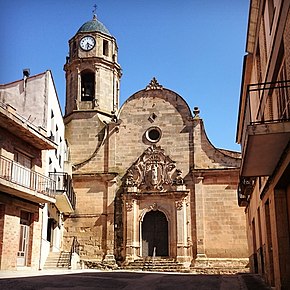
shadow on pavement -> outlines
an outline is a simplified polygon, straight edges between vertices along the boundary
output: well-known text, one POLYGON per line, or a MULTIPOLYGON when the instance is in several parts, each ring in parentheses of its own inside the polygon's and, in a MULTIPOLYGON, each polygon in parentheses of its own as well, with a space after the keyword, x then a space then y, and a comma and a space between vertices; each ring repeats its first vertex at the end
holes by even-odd
POLYGON ((120 289, 127 290, 131 289, 138 290, 186 290, 190 289, 205 290, 246 290, 263 290, 268 289, 258 275, 245 274, 233 275, 210 275, 155 273, 122 272, 81 272, 74 274, 57 274, 41 275, 30 277, 6 278, 0 279, 0 289, 34 290, 39 289, 60 289, 64 290, 69 289, 96 289, 101 290, 120 289))

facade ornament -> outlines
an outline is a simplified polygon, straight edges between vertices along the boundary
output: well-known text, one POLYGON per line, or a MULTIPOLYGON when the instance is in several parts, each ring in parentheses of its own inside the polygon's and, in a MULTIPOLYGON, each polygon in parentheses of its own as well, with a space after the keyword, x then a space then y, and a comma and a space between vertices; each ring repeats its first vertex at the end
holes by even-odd
POLYGON ((161 191, 165 190, 165 188, 174 184, 174 180, 171 178, 173 169, 175 168, 175 163, 170 157, 165 155, 164 150, 159 146, 154 145, 147 148, 134 164, 129 168, 125 177, 124 181, 126 187, 131 187, 136 186, 139 191, 161 191))
POLYGON ((93 106, 94 108, 98 108, 99 107, 99 103, 97 98, 94 98, 93 101, 93 106))
POLYGON ((158 209, 158 207, 157 203, 154 202, 152 205, 150 205, 149 209, 155 211, 159 210, 158 209))
POLYGON ((152 185, 156 185, 158 182, 158 166, 157 164, 153 164, 151 167, 151 172, 152 176, 151 181, 152 179, 152 185))
POLYGON ((194 116, 193 119, 200 119, 199 112, 200 114, 200 111, 198 107, 194 107, 193 114, 194 112, 194 116))
POLYGON ((181 210, 183 206, 183 201, 177 201, 175 202, 176 208, 177 210, 181 210))
POLYGON ((132 201, 127 201, 129 202, 126 202, 125 206, 126 204, 126 208, 127 212, 128 212, 132 211, 133 207, 133 205, 132 201))
POLYGON ((133 172, 130 168, 127 172, 127 176, 125 180, 125 185, 128 187, 135 186, 135 184, 133 176, 133 172))
POLYGON ((177 174, 174 180, 174 184, 179 185, 183 185, 184 183, 184 181, 182 175, 182 171, 180 169, 176 169, 176 174, 177 174))
POLYGON ((146 91, 149 90, 159 90, 157 89, 162 90, 163 88, 163 86, 159 84, 156 78, 154 76, 153 78, 150 82, 145 89, 146 91))

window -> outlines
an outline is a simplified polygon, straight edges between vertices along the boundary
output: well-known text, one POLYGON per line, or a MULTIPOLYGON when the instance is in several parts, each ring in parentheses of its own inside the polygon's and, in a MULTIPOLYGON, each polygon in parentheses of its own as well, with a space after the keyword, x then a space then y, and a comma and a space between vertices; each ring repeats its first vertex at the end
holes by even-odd
POLYGON ((56 124, 55 129, 55 141, 58 142, 59 136, 58 127, 56 124))
POLYGON ((51 124, 50 137, 49 135, 50 140, 55 141, 55 136, 53 131, 54 127, 55 120, 54 117, 54 113, 52 109, 51 111, 51 115, 50 126, 51 124))
POLYGON ((108 41, 107 40, 103 40, 103 55, 108 56, 109 55, 108 50, 108 41))
POLYGON ((31 174, 32 162, 32 158, 18 151, 16 151, 14 155, 14 159, 18 164, 17 166, 13 166, 12 175, 12 180, 18 184, 30 188, 31 182, 31 174))
POLYGON ((157 127, 152 127, 148 129, 145 134, 146 138, 149 142, 155 143, 159 141, 161 137, 161 130, 157 127))
POLYGON ((157 116, 155 113, 153 113, 149 116, 148 120, 152 123, 156 120, 157 116))
POLYGON ((32 167, 32 159, 28 156, 18 151, 16 151, 14 156, 14 160, 21 165, 29 169, 33 168, 32 167))
POLYGON ((81 73, 81 101, 92 101, 94 100, 95 90, 95 74, 89 71, 85 71, 81 73))

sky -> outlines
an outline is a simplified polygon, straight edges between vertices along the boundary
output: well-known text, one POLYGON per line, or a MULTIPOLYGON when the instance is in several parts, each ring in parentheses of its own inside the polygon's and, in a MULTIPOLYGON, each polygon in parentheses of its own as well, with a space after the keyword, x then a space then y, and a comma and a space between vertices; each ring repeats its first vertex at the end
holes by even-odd
POLYGON ((60 102, 64 112, 65 96, 65 75, 63 69, 68 51, 68 40, 74 36, 82 24, 92 19, 94 6, 97 5, 97 17, 116 39, 119 48, 118 59, 123 74, 121 79, 120 94, 121 104, 134 93, 145 88, 154 76, 163 87, 174 91, 184 98, 192 110, 196 105, 200 110, 200 115, 204 122, 206 131, 209 139, 215 147, 240 151, 240 146, 235 142, 242 70, 243 57, 245 53, 249 0, 54 0, 1 0, 0 5, 0 33, 1 37, 0 48, 0 84, 21 80, 23 68, 29 68, 32 76, 51 69, 60 102))

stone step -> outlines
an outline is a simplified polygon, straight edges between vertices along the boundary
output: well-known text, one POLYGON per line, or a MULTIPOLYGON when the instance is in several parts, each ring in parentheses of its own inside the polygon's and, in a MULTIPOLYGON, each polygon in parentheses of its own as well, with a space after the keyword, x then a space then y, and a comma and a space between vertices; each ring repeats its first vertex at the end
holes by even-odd
POLYGON ((70 253, 68 252, 60 252, 54 253, 56 252, 51 252, 48 257, 45 263, 44 268, 45 269, 50 269, 65 268, 69 268, 70 264, 70 253))
POLYGON ((190 268, 192 273, 203 274, 225 274, 244 273, 248 273, 249 271, 249 263, 248 259, 244 258, 239 259, 235 258, 230 259, 214 258, 200 258, 195 261, 195 265, 190 268))
POLYGON ((129 264, 122 267, 123 269, 137 271, 146 271, 165 272, 188 272, 188 269, 185 269, 182 264, 177 262, 172 258, 168 258, 158 257, 154 258, 154 260, 150 257, 147 258, 134 260, 134 262, 130 262, 129 264))

